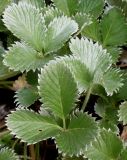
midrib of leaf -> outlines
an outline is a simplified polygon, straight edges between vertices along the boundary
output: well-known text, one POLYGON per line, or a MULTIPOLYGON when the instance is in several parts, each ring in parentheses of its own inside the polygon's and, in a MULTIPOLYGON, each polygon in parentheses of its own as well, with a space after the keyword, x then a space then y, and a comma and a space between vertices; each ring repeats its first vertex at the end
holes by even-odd
MULTIPOLYGON (((105 39, 104 39, 102 44, 103 46, 104 47, 105 47, 105 43, 107 39, 110 34, 110 31, 113 25, 114 24, 111 24, 107 34, 106 35, 105 39)), ((107 26, 106 27, 107 29, 107 26)))

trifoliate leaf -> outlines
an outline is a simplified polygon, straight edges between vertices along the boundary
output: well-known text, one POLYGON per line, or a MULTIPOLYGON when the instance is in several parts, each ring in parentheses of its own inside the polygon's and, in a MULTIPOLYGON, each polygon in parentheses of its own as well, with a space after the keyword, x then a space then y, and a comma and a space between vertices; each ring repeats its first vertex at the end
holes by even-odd
POLYGON ((120 108, 118 112, 119 114, 118 113, 119 119, 119 121, 123 121, 124 126, 126 123, 127 125, 127 102, 126 101, 124 102, 120 105, 120 108))
POLYGON ((113 8, 109 10, 108 13, 105 14, 102 20, 100 26, 101 24, 102 40, 103 46, 109 46, 107 45, 111 46, 113 45, 116 46, 121 45, 126 42, 127 38, 126 39, 127 35, 127 27, 125 19, 123 15, 120 10, 116 8, 113 8))
POLYGON ((63 130, 56 138, 56 142, 58 146, 58 149, 63 152, 63 153, 71 156, 73 155, 77 155, 81 154, 83 150, 86 146, 88 144, 92 141, 97 132, 97 125, 93 119, 91 117, 84 113, 78 113, 77 116, 73 116, 67 129, 63 130))
POLYGON ((20 1, 25 2, 34 6, 37 8, 42 9, 45 5, 45 0, 22 0, 20 1))
POLYGON ((122 145, 122 141, 118 138, 116 134, 110 131, 105 130, 101 130, 101 131, 96 138, 95 141, 92 142, 91 145, 87 146, 87 149, 85 153, 85 156, 91 160, 109 160, 118 159, 119 156, 121 152, 123 147, 122 145))
POLYGON ((99 22, 100 21, 94 20, 93 19, 92 23, 84 28, 81 33, 82 35, 92 39, 97 42, 97 41, 100 42, 101 40, 101 36, 99 22))
POLYGON ((17 91, 15 96, 16 100, 15 101, 18 106, 27 107, 28 107, 34 103, 38 98, 38 96, 37 89, 33 88, 23 88, 17 91))
POLYGON ((95 17, 97 17, 102 13, 104 5, 104 0, 81 0, 79 1, 78 10, 80 12, 90 14, 95 17))
POLYGON ((53 137, 60 131, 60 128, 53 119, 52 117, 48 117, 40 115, 31 111, 25 110, 18 110, 13 112, 7 117, 7 121, 6 124, 8 128, 11 132, 11 134, 16 135, 16 137, 29 144, 33 144, 45 139, 53 137))
POLYGON ((0 160, 19 160, 18 156, 16 155, 12 149, 7 148, 4 148, 0 149, 0 160))
POLYGON ((63 1, 59 0, 52 0, 57 8, 64 12, 64 14, 70 16, 74 14, 75 14, 76 10, 77 12, 78 4, 78 0, 61 0, 63 1))
POLYGON ((118 89, 123 86, 122 77, 121 79, 122 75, 120 72, 120 70, 115 69, 111 69, 111 68, 107 71, 109 72, 104 73, 102 80, 102 87, 103 85, 108 95, 112 95, 114 93, 112 92, 117 92, 118 89))
POLYGON ((64 119, 70 112, 75 106, 74 102, 75 103, 77 95, 77 87, 73 77, 72 76, 72 75, 68 68, 63 65, 63 64, 51 62, 52 63, 50 63, 42 69, 41 73, 39 77, 39 94, 41 98, 41 102, 43 103, 45 107, 51 110, 54 114, 60 118, 64 119))
POLYGON ((69 18, 65 16, 61 16, 63 17, 54 18, 53 21, 51 21, 48 27, 48 29, 46 33, 46 36, 44 40, 45 44, 45 49, 44 49, 46 53, 56 51, 62 47, 66 41, 68 41, 72 34, 74 34, 78 29, 78 24, 73 20, 72 20, 69 18))
POLYGON ((4 58, 4 61, 3 61, 5 65, 9 67, 11 69, 15 71, 19 71, 24 72, 26 69, 26 71, 39 69, 40 68, 45 64, 51 59, 53 58, 51 54, 51 56, 47 55, 48 56, 43 57, 43 55, 42 55, 31 47, 27 45, 24 43, 16 42, 16 44, 13 44, 13 46, 9 48, 9 52, 8 50, 7 53, 4 58))
POLYGON ((6 27, 16 36, 29 44, 38 51, 42 51, 43 47, 43 42, 46 29, 45 23, 44 19, 38 9, 31 5, 26 3, 21 2, 17 5, 18 4, 13 4, 6 9, 3 16, 3 20, 5 24, 6 27))
MULTIPOLYGON (((86 86, 89 88, 94 87, 94 85, 98 84, 102 85, 105 89, 107 93, 107 94, 112 95, 114 91, 115 92, 123 85, 120 71, 119 69, 117 70, 111 68, 112 61, 110 56, 107 52, 107 51, 102 48, 102 46, 99 46, 98 43, 93 43, 93 42, 83 38, 81 38, 81 40, 78 38, 74 38, 76 39, 71 39, 70 48, 71 52, 72 52, 75 59, 78 59, 78 65, 82 66, 83 69, 83 64, 84 64, 84 71, 82 70, 84 73, 84 77, 86 80, 81 80, 82 83, 88 81, 86 76, 85 78, 86 72, 88 76, 89 74, 91 78, 91 80, 88 84, 90 86, 86 86), (81 62, 82 64, 80 64, 81 62)), ((67 65, 72 71, 76 69, 77 70, 72 63, 67 63, 67 65), (71 68, 73 67, 74 69, 71 68)), ((75 80, 79 82, 77 83, 80 83, 80 77, 77 77, 79 78, 75 80)), ((68 59, 69 59, 68 57, 63 60, 68 59)), ((87 84, 84 84, 84 86, 87 85, 87 84)), ((83 88, 81 89, 86 89, 84 88, 83 88)), ((82 84, 80 85, 83 86, 82 84)), ((76 74, 76 71, 75 72, 76 74)))

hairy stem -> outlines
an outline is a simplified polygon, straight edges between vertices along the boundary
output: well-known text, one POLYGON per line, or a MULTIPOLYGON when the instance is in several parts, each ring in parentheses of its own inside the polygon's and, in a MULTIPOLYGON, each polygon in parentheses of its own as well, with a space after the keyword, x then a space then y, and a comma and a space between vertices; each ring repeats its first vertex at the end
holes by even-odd
POLYGON ((90 88, 87 90, 86 96, 84 102, 82 106, 82 110, 84 111, 86 107, 89 100, 92 89, 92 87, 88 87, 90 88))
POLYGON ((66 122, 64 117, 63 120, 63 128, 66 129, 66 122))

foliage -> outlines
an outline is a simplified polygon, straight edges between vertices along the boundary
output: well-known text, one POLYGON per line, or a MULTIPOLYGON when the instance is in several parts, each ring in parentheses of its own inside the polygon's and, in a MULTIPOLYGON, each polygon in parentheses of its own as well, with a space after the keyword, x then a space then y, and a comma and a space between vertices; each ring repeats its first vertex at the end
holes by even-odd
MULTIPOLYGON (((116 65, 122 51, 122 47, 126 47, 127 37, 127 27, 126 16, 127 2, 120 0, 117 1, 113 0, 62 0, 52 0, 51 4, 47 5, 44 0, 22 0, 14 1, 12 0, 2 4, 0 8, 0 14, 2 14, 2 19, 0 23, 0 31, 7 34, 7 42, 6 47, 2 44, 0 50, 0 83, 13 88, 8 78, 13 77, 19 73, 25 75, 25 81, 27 85, 17 89, 15 93, 15 101, 17 105, 17 109, 9 114, 6 119, 6 124, 11 134, 21 141, 30 145, 46 140, 50 138, 54 141, 59 153, 59 157, 64 160, 69 159, 107 160, 120 159, 126 159, 127 150, 125 144, 120 135, 121 131, 119 127, 127 124, 127 86, 126 82, 127 78, 126 74, 116 65), (92 97, 96 99, 92 102, 92 97), (36 103, 40 104, 37 107, 36 103)), ((3 147, 0 151, 0 156, 13 159, 18 159, 13 150, 3 147)))

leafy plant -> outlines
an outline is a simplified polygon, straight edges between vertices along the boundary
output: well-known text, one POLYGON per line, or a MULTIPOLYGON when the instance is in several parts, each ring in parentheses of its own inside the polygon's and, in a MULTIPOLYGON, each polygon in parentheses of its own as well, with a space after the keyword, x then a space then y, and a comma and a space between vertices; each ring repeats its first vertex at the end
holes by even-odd
MULTIPOLYGON (((126 75, 116 64, 121 53, 123 46, 126 47, 127 37, 127 29, 125 7, 127 6, 126 1, 119 0, 118 3, 113 0, 103 1, 105 0, 79 0, 63 0, 52 0, 51 4, 47 6, 43 0, 19 0, 19 2, 13 3, 7 7, 3 13, 3 21, 8 30, 12 32, 18 39, 3 55, 3 61, 4 67, 13 70, 12 73, 24 73, 26 77, 27 85, 17 90, 15 96, 18 108, 6 117, 6 124, 12 135, 24 142, 30 145, 49 139, 53 139, 58 149, 60 159, 66 160, 71 159, 88 159, 95 160, 100 159, 105 160, 122 159, 126 159, 126 146, 119 133, 119 125, 123 126, 127 124, 126 93, 126 75), (91 104, 91 97, 95 97, 94 104, 91 104), (40 103, 39 108, 36 108, 36 102, 40 103), (91 105, 94 111, 91 111, 91 105)), ((1 154, 5 155, 14 154, 8 149, 1 150, 1 154)))

